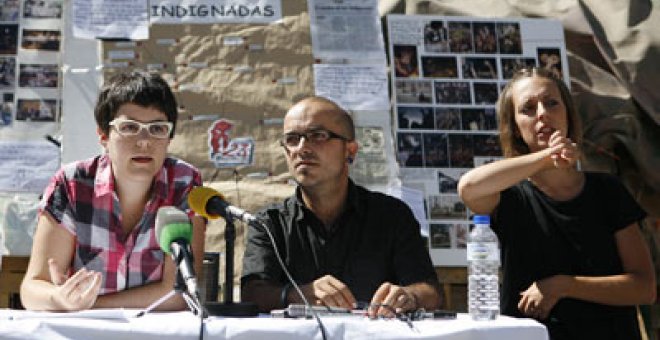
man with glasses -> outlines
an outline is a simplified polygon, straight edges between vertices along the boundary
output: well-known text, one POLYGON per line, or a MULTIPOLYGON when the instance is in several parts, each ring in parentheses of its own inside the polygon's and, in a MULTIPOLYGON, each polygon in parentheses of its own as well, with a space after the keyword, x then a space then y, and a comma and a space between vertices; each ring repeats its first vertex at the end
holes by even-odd
MULTIPOLYGON (((406 205, 398 199, 368 190, 353 183, 349 176, 349 167, 358 151, 353 122, 349 114, 332 101, 321 97, 309 97, 295 104, 284 117, 284 132, 280 142, 285 153, 289 171, 298 185, 295 194, 280 204, 269 207, 259 213, 260 219, 266 223, 274 237, 276 246, 293 278, 299 285, 307 300, 312 304, 344 308, 369 307, 369 316, 391 316, 395 313, 423 308, 431 310, 438 308, 440 301, 437 278, 427 251, 421 238, 419 225, 406 205)), ((242 300, 256 302, 262 312, 283 308, 292 303, 301 303, 302 299, 291 286, 279 265, 271 241, 263 229, 250 226, 243 266, 242 287, 242 300)))
MULTIPOLYGON (((177 107, 175 99, 166 82, 158 75, 140 72, 114 75, 101 89, 94 112, 100 143, 105 151, 102 155, 65 165, 54 175, 44 193, 40 206, 39 218, 28 268, 21 287, 21 301, 28 310, 71 311, 93 308, 143 308, 173 290, 176 270, 173 260, 164 254, 156 240, 155 229, 155 216, 160 207, 173 206, 185 211, 192 220, 193 228, 192 250, 194 254, 196 271, 201 272, 204 241, 205 221, 193 213, 187 202, 188 193, 195 186, 202 185, 200 172, 189 164, 166 155, 177 122, 177 107)), ((162 310, 177 310, 186 308, 185 300, 177 296, 159 305, 162 310)))

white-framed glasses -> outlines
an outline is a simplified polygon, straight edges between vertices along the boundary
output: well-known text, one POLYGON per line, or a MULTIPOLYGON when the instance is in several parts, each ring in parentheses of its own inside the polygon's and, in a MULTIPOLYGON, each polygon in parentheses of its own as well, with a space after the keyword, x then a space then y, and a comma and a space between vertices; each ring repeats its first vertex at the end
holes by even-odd
POLYGON ((173 123, 168 121, 160 121, 145 123, 125 118, 116 118, 108 124, 113 127, 114 127, 119 134, 124 137, 130 137, 138 135, 143 129, 146 129, 149 135, 154 138, 162 139, 169 138, 173 127, 173 123))

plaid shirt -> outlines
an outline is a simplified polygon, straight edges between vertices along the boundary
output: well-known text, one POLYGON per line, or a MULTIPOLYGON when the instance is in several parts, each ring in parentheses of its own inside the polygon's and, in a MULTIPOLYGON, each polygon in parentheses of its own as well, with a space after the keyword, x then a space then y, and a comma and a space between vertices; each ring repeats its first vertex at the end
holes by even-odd
POLYGON ((64 228, 75 236, 75 250, 72 266, 73 273, 83 267, 103 273, 103 282, 99 294, 107 294, 161 280, 163 268, 164 254, 156 241, 155 228, 155 217, 158 209, 163 206, 174 206, 186 212, 191 218, 194 214, 187 202, 188 194, 193 187, 201 185, 201 176, 198 170, 188 163, 172 158, 166 158, 162 168, 155 177, 152 196, 146 204, 140 221, 125 238, 121 223, 120 205, 115 190, 115 183, 110 161, 107 155, 100 156, 66 165, 54 175, 44 193, 40 206, 40 213, 47 212, 64 228))

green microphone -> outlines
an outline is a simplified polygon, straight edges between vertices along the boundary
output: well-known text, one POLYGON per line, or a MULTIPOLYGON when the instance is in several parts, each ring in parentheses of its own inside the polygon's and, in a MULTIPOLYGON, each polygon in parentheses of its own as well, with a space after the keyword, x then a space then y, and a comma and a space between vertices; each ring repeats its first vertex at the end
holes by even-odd
POLYGON ((171 254, 178 271, 186 285, 189 294, 197 298, 199 297, 198 293, 196 277, 195 276, 193 255, 190 249, 190 243, 192 239, 192 226, 188 217, 183 211, 171 206, 164 206, 159 209, 156 216, 155 226, 156 239, 162 250, 167 254, 171 254))

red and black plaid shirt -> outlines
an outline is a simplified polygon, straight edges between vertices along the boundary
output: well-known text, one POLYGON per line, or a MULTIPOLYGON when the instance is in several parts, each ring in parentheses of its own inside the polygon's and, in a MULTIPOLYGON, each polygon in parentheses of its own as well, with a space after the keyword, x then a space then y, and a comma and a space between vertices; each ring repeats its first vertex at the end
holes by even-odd
POLYGON ((40 206, 40 213, 47 212, 64 228, 76 237, 74 256, 72 260, 72 273, 83 267, 103 273, 103 282, 99 294, 107 294, 161 280, 163 267, 164 254, 156 241, 155 228, 155 215, 161 206, 173 206, 187 213, 191 218, 194 214, 187 202, 187 196, 191 189, 202 184, 200 172, 194 167, 183 161, 172 158, 166 158, 162 168, 156 176, 151 197, 144 207, 144 212, 139 222, 125 238, 122 228, 120 206, 115 190, 115 184, 108 155, 101 155, 93 158, 65 165, 54 175, 45 191, 40 206))

